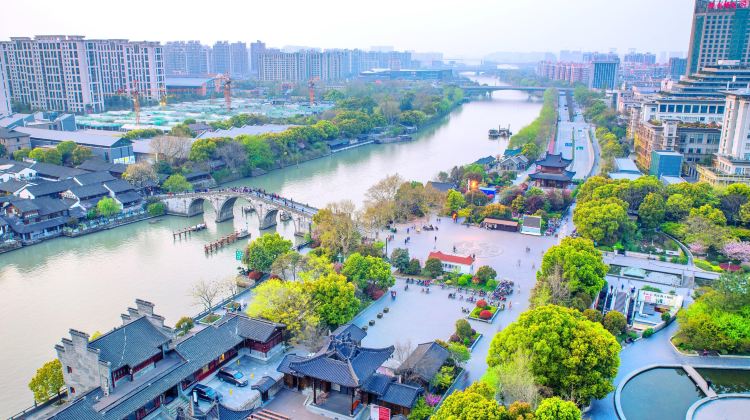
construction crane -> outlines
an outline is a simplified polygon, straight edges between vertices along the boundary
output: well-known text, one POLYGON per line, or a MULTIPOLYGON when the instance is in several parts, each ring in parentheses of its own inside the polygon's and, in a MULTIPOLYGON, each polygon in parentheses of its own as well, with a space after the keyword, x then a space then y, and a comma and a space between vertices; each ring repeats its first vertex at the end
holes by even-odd
POLYGON ((160 102, 159 100, 160 105, 162 108, 166 108, 167 104, 167 95, 166 88, 162 88, 160 91, 160 102))
POLYGON ((131 82, 131 89, 129 90, 122 88, 117 91, 117 94, 122 95, 130 95, 132 99, 133 103, 133 107, 135 115, 135 121, 136 127, 140 125, 140 106, 138 85, 136 79, 131 82))
POLYGON ((313 107, 315 102, 315 90, 314 92, 315 84, 315 80, 311 78, 308 83, 310 108, 311 107, 313 107))
POLYGON ((224 96, 225 105, 228 113, 231 111, 231 86, 232 80, 228 74, 225 74, 221 77, 224 96))

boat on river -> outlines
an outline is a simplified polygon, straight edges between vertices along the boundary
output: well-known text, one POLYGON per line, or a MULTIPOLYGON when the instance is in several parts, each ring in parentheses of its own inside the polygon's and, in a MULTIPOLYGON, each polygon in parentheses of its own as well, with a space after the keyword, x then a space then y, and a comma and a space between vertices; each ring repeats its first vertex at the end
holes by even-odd
POLYGON ((376 145, 377 144, 387 144, 392 143, 407 142, 413 140, 412 136, 406 134, 402 134, 394 137, 386 137, 375 140, 376 145))
POLYGON ((250 233, 248 229, 242 229, 236 232, 237 238, 238 239, 242 239, 246 238, 250 236, 250 233))

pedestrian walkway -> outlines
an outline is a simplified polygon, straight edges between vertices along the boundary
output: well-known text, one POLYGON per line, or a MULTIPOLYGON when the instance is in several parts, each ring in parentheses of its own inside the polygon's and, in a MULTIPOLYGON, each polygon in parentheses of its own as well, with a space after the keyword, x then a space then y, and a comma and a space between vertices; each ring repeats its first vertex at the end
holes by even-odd
POLYGON ((712 398, 717 397, 717 393, 710 387, 706 381, 692 366, 688 365, 682 365, 682 368, 686 371, 688 375, 707 397, 712 398))

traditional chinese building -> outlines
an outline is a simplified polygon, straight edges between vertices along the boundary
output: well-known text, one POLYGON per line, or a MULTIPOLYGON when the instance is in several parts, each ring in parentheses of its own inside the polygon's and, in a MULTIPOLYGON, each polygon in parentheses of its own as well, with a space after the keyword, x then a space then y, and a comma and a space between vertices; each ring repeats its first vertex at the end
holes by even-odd
POLYGON ((536 171, 528 176, 534 181, 535 186, 543 188, 567 188, 572 182, 575 173, 566 169, 573 161, 563 158, 561 154, 553 154, 547 153, 544 158, 536 161, 536 171))

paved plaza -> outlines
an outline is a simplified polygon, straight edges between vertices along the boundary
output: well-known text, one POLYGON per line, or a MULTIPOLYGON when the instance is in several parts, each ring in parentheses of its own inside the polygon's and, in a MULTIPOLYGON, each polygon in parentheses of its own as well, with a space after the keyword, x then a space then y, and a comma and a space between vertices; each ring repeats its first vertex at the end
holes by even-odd
MULTIPOLYGON (((500 313, 492 324, 471 320, 471 326, 484 336, 472 352, 472 359, 467 363, 468 382, 479 379, 487 369, 486 357, 492 337, 503 327, 516 320, 519 314, 529 307, 529 293, 535 282, 535 274, 540 265, 544 251, 558 242, 556 238, 531 236, 510 232, 488 230, 476 227, 467 227, 444 217, 440 223, 433 216, 429 221, 423 220, 409 225, 410 233, 406 234, 406 225, 399 225, 395 240, 389 243, 389 252, 396 247, 407 248, 412 256, 424 262, 429 252, 436 250, 452 253, 454 244, 459 255, 476 255, 475 269, 483 265, 489 265, 498 272, 498 279, 509 279, 516 283, 516 291, 509 299, 513 306, 500 313), (439 230, 412 233, 411 225, 421 226, 435 224, 439 230), (405 247, 404 239, 407 235, 412 239, 405 247), (526 246, 532 250, 527 254, 526 246)), ((355 325, 362 326, 374 319, 377 323, 368 329, 368 335, 362 344, 372 347, 380 347, 409 342, 412 346, 437 339, 447 340, 454 331, 456 320, 467 317, 460 308, 473 308, 474 304, 460 300, 447 298, 452 289, 443 289, 439 286, 431 286, 429 294, 422 293, 418 285, 410 283, 408 292, 404 290, 405 280, 399 276, 393 289, 398 293, 395 300, 388 295, 368 308, 354 320, 355 325), (390 311, 381 320, 375 317, 387 305, 390 311)))

